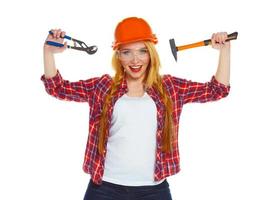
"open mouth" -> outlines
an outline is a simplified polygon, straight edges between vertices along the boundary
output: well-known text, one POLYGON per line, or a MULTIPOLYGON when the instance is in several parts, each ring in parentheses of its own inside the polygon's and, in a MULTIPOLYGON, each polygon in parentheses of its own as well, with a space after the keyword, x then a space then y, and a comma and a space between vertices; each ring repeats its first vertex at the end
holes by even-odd
POLYGON ((138 65, 136 66, 129 66, 129 67, 132 72, 136 72, 135 73, 140 71, 142 67, 142 65, 138 65))

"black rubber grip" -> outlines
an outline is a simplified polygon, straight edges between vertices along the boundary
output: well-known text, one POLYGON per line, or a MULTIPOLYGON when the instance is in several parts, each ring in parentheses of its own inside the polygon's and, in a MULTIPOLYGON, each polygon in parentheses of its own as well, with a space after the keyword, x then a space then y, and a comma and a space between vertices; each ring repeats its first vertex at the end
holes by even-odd
MULTIPOLYGON (((236 40, 238 35, 238 32, 234 32, 230 34, 229 34, 227 39, 224 41, 236 40)), ((209 40, 204 40, 204 45, 206 46, 210 44, 211 43, 211 39, 207 39, 209 40)))
POLYGON ((204 42, 205 46, 209 45, 211 42, 211 40, 209 38, 208 40, 204 40, 204 42))

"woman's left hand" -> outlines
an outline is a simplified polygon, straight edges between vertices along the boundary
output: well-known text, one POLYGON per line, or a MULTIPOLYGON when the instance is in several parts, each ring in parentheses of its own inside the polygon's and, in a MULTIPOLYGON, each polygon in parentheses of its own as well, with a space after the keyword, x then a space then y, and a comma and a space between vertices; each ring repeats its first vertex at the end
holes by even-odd
POLYGON ((221 50, 222 49, 226 48, 230 48, 230 43, 228 40, 227 42, 225 41, 228 37, 226 32, 220 32, 216 33, 213 33, 212 37, 211 38, 211 44, 212 48, 221 50))

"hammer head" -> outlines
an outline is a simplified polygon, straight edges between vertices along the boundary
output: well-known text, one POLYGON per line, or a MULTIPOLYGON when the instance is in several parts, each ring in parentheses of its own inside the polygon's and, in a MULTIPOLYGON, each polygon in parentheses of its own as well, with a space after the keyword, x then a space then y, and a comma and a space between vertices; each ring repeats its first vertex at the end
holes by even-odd
POLYGON ((174 39, 170 39, 169 41, 172 53, 176 61, 177 61, 177 48, 175 44, 175 40, 174 39))

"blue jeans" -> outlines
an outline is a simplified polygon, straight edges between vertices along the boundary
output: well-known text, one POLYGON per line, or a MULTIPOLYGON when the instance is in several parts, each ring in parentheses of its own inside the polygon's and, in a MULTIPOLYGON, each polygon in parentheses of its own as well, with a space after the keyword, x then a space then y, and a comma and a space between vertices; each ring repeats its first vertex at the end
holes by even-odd
POLYGON ((149 186, 127 186, 119 185, 103 181, 101 185, 97 185, 93 183, 91 178, 87 189, 85 195, 84 200, 172 200, 168 182, 166 180, 161 183, 157 185, 149 186))

